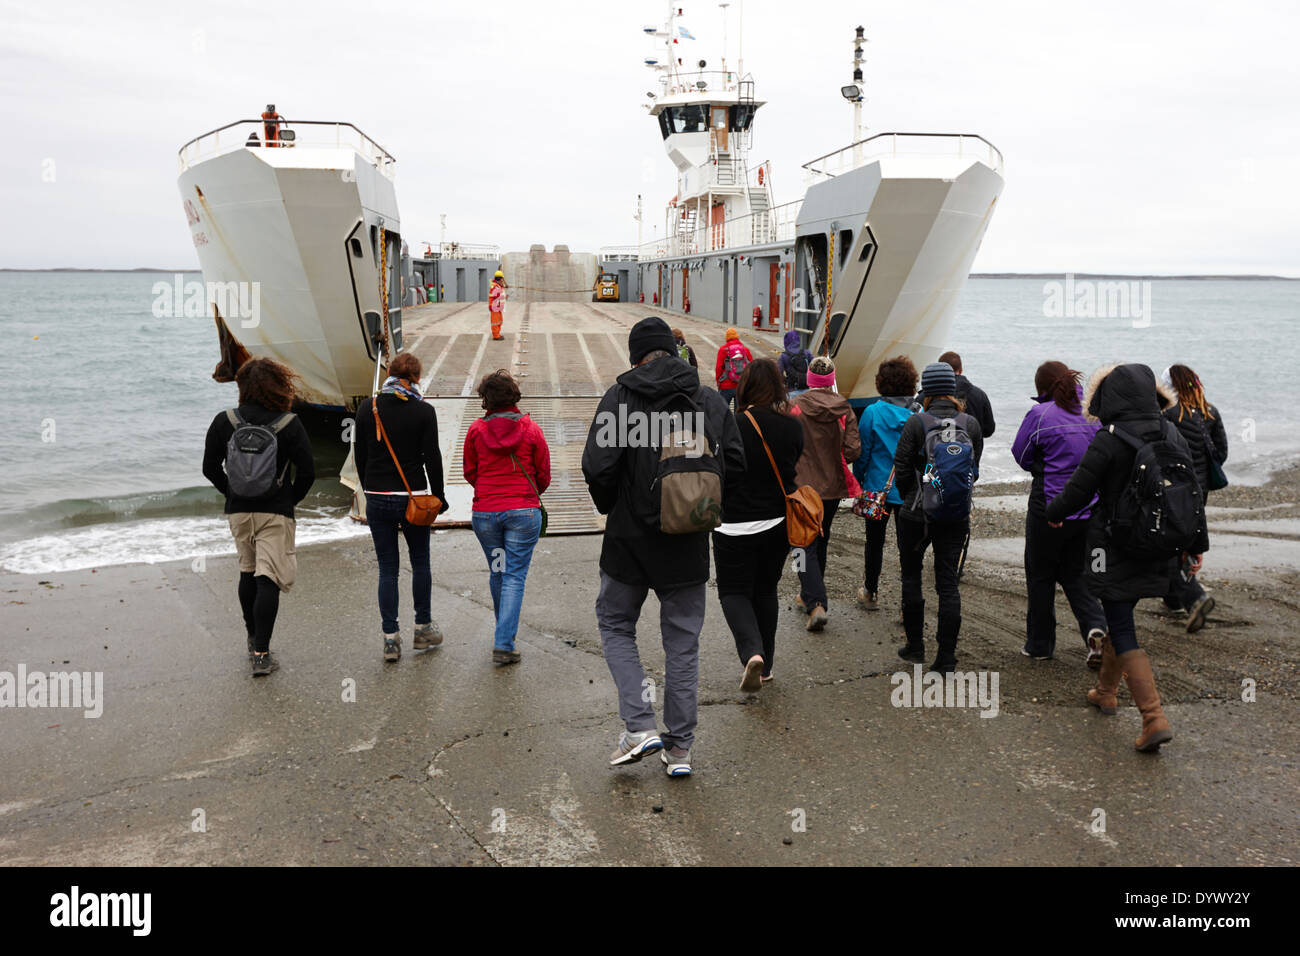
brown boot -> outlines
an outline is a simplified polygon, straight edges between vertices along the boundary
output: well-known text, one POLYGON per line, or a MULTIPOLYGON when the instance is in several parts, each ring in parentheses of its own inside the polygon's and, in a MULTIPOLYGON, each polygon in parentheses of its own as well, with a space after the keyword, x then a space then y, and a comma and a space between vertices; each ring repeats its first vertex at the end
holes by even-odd
POLYGON ((1088 703, 1098 708, 1104 715, 1115 715, 1117 711, 1117 699, 1116 694, 1121 676, 1121 668, 1109 636, 1105 636, 1102 643, 1102 657, 1096 687, 1087 692, 1088 703))
POLYGON ((1142 716, 1142 732, 1135 742, 1135 749, 1144 752, 1155 752, 1163 744, 1173 739, 1172 729, 1163 712, 1149 660, 1144 650, 1138 649, 1119 655, 1118 661, 1126 680, 1130 693, 1142 716))

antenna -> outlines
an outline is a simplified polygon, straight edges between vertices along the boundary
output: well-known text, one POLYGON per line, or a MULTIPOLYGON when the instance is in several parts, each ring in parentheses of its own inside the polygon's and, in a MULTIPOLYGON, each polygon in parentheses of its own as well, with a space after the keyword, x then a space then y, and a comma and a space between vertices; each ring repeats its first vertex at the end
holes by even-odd
POLYGON ((722 1, 719 5, 722 12, 722 69, 724 76, 723 81, 725 87, 727 40, 726 41, 727 18, 727 9, 731 3, 722 1))
POLYGON ((743 67, 743 22, 744 0, 738 0, 738 65, 737 74, 738 80, 743 78, 744 74, 743 67))

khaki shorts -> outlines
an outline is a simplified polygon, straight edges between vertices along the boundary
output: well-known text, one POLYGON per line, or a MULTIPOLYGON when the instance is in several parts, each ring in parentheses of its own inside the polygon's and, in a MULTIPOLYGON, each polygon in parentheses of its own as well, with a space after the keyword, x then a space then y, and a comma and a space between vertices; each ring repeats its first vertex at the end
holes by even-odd
POLYGON ((228 515, 228 522, 237 547, 239 570, 265 576, 274 581, 282 592, 289 592, 296 579, 295 520, 278 514, 266 513, 238 513, 228 515))

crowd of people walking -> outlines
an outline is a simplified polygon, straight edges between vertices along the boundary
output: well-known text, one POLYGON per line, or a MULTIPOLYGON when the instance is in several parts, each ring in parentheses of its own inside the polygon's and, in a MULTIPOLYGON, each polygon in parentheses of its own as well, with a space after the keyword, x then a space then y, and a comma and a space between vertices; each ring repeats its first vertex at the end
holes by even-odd
MULTIPOLYGON (((604 524, 594 616, 624 725, 609 764, 630 764, 656 752, 669 776, 689 775, 698 710, 699 646, 712 558, 719 602, 740 661, 740 691, 753 694, 774 679, 781 582, 788 562, 798 579, 797 607, 809 632, 827 628, 832 604, 827 585, 828 541, 845 499, 866 526, 859 608, 880 611, 888 528, 894 528, 903 661, 926 662, 924 557, 932 553, 937 614, 932 672, 953 673, 962 623, 961 581, 970 541, 970 512, 985 441, 996 429, 989 397, 964 376, 960 355, 949 351, 919 372, 907 355, 888 358, 875 371, 877 398, 858 415, 837 389, 835 362, 806 351, 797 332, 788 333, 778 358, 756 358, 731 327, 715 361, 715 390, 700 384, 698 360, 681 331, 652 316, 636 323, 628 338, 629 366, 601 398, 582 456, 582 473, 604 524), (638 647, 637 624, 650 591, 656 594, 665 662, 662 735, 638 647), (623 433, 609 423, 650 423, 623 433)), ((1032 476, 1025 519, 1025 657, 1048 661, 1056 656, 1056 587, 1064 592, 1096 681, 1086 700, 1105 714, 1117 713, 1117 686, 1124 679, 1143 719, 1136 749, 1153 751, 1173 738, 1146 653, 1139 646, 1133 609, 1142 598, 1159 598, 1196 632, 1215 605, 1197 577, 1208 545, 1204 507, 1207 494, 1224 486, 1228 445, 1223 420, 1190 367, 1174 364, 1158 377, 1144 364, 1103 367, 1083 386, 1080 372, 1051 359, 1034 372, 1034 401, 1011 444, 1014 460, 1032 476)), ((294 380, 289 369, 261 357, 240 367, 238 408, 217 414, 208 431, 202 471, 223 494, 239 558, 239 594, 254 677, 278 667, 269 649, 280 594, 292 586, 296 574, 294 508, 312 487, 314 468, 306 431, 293 414, 294 380)), ((431 603, 430 526, 446 505, 437 416, 420 392, 421 364, 410 352, 394 356, 378 394, 357 409, 354 454, 376 558, 383 661, 400 660, 399 537, 407 543, 413 613, 412 648, 423 652, 443 643, 431 603)), ((491 660, 502 667, 520 662, 516 640, 532 554, 547 524, 543 499, 551 480, 550 452, 541 428, 520 407, 520 386, 504 368, 484 376, 477 388, 484 414, 468 427, 462 451, 464 481, 473 487, 472 527, 486 560, 495 621, 491 660)))

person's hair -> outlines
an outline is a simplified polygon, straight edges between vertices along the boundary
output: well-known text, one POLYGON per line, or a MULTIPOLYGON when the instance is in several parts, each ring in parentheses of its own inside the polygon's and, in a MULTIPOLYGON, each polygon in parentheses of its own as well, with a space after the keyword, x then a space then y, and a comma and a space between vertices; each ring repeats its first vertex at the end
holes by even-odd
POLYGON ((925 396, 922 400, 922 406, 923 410, 928 411, 934 401, 944 400, 950 402, 956 406, 959 411, 964 412, 966 406, 964 400, 952 395, 945 395, 943 396, 925 396))
POLYGON ((392 359, 388 367, 388 375, 412 382, 418 381, 422 374, 422 363, 412 352, 402 352, 392 359))
POLYGON ((291 369, 272 359, 258 356, 247 361, 237 370, 235 378, 238 388, 239 404, 257 404, 271 411, 286 412, 290 410, 296 396, 297 377, 291 369))
POLYGON ((643 365, 660 358, 667 357, 674 354, 662 349, 655 349, 645 354, 636 364, 636 366, 643 365))
POLYGON ((828 356, 816 356, 810 363, 807 371, 813 374, 820 375, 832 374, 835 370, 835 366, 833 360, 828 356))
POLYGON ((677 341, 679 339, 684 341, 685 337, 683 332, 677 328, 672 328, 671 333, 677 341))
POLYGON ((876 391, 882 396, 913 396, 917 389, 918 373, 912 360, 907 355, 900 355, 880 363, 875 380, 876 391))
POLYGON ((499 369, 484 376, 476 390, 482 401, 482 406, 486 411, 491 412, 516 405, 520 399, 521 393, 517 383, 507 370, 499 369))
POLYGON ((1206 420, 1214 419, 1204 395, 1204 391, 1199 379, 1190 367, 1180 364, 1170 366, 1169 372, 1179 405, 1179 420, 1183 418, 1184 409, 1190 408, 1198 410, 1206 420))
POLYGON ((769 409, 779 413, 786 413, 789 408, 788 396, 783 376, 776 361, 770 358, 760 358, 746 366, 739 380, 736 400, 738 408, 756 407, 769 409))
POLYGON ((963 370, 962 367, 962 361, 960 355, 954 351, 948 351, 939 356, 937 362, 946 363, 953 369, 954 373, 961 374, 963 370))
POLYGON ((1081 412, 1078 390, 1081 373, 1068 367, 1065 363, 1053 359, 1042 363, 1036 371, 1034 381, 1037 395, 1050 397, 1061 409, 1076 414, 1081 412))

